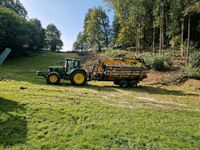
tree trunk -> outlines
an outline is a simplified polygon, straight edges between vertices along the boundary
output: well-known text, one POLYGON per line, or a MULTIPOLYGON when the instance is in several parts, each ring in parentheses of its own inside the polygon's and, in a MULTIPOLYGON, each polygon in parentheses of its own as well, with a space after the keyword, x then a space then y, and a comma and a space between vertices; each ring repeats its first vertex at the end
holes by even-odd
POLYGON ((98 44, 98 51, 101 51, 101 46, 102 45, 98 44))
POLYGON ((183 59, 184 56, 184 17, 181 25, 181 56, 183 59))
POLYGON ((161 1, 160 12, 161 10, 160 14, 161 12, 160 17, 161 20, 160 25, 160 48, 159 53, 162 54, 163 53, 164 41, 164 1, 163 0, 161 1))
POLYGON ((142 44, 144 51, 146 48, 146 43, 145 45, 146 39, 146 28, 144 26, 143 32, 143 36, 144 38, 142 40, 142 44))
POLYGON ((152 41, 153 43, 152 44, 153 48, 153 52, 155 55, 155 27, 153 27, 153 34, 152 41))
POLYGON ((186 59, 188 64, 189 60, 189 56, 190 44, 190 32, 191 28, 190 30, 191 26, 190 28, 191 24, 191 17, 189 14, 188 25, 188 33, 187 46, 187 59, 186 59))
POLYGON ((164 35, 163 28, 163 24, 161 24, 160 27, 160 44, 159 48, 160 46, 159 53, 162 54, 163 53, 164 41, 164 35))
POLYGON ((139 40, 138 36, 139 38, 138 27, 136 27, 136 52, 138 55, 139 51, 139 47, 138 49, 139 45, 138 47, 139 42, 138 38, 139 40))
POLYGON ((159 44, 159 54, 161 54, 162 50, 162 44, 161 46, 162 40, 161 36, 162 37, 161 31, 162 33, 161 24, 160 27, 160 31, 159 44))
POLYGON ((138 36, 138 53, 141 53, 140 48, 141 44, 140 46, 141 42, 140 44, 141 37, 140 39, 141 36, 140 31, 140 27, 139 25, 138 36))

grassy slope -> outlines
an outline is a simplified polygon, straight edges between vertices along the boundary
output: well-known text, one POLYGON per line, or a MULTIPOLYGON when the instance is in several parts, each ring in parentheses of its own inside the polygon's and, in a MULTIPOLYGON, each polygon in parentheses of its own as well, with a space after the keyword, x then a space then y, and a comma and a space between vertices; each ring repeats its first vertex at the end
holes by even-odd
POLYGON ((114 86, 110 83, 102 82, 91 82, 90 85, 83 87, 74 87, 67 83, 60 86, 50 86, 46 85, 44 80, 35 76, 34 72, 39 68, 45 68, 49 65, 53 65, 59 60, 65 57, 77 57, 67 54, 44 54, 44 55, 31 58, 23 58, 15 60, 8 60, 0 69, 0 76, 3 76, 10 80, 0 82, 0 149, 94 149, 176 149, 199 149, 200 145, 200 92, 189 87, 160 87, 142 86, 136 89, 122 89, 114 86), (20 87, 28 88, 23 90, 20 87))

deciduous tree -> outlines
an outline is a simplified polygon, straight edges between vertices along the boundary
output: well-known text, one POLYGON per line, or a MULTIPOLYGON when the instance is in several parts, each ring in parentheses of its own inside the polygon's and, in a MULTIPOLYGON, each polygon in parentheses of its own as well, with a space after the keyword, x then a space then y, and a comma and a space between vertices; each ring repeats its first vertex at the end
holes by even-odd
POLYGON ((43 47, 44 49, 45 43, 45 31, 42 26, 40 21, 39 20, 35 18, 36 19, 31 19, 29 22, 29 34, 30 38, 29 45, 30 49, 35 50, 37 51, 42 49, 43 47))
POLYGON ((94 48, 100 51, 103 47, 107 47, 108 48, 110 41, 111 37, 111 30, 109 24, 109 19, 107 15, 104 10, 100 7, 94 7, 96 8, 89 9, 87 14, 86 14, 84 26, 84 33, 88 42, 90 46, 90 48, 94 48))
POLYGON ((54 24, 49 24, 46 29, 45 31, 46 37, 45 42, 46 40, 46 46, 47 50, 52 51, 60 51, 62 49, 63 43, 61 39, 61 33, 54 24))
POLYGON ((25 18, 24 18, 20 16, 16 13, 10 9, 6 8, 0 8, 0 50, 3 50, 8 47, 12 49, 12 55, 15 56, 24 55, 29 41, 29 37, 27 28, 28 24, 28 23, 25 18))
POLYGON ((22 4, 19 0, 0 0, 0 7, 3 7, 11 9, 21 16, 26 17, 27 16, 27 12, 23 5, 22 4))
POLYGON ((88 50, 88 43, 86 39, 86 37, 84 33, 80 32, 78 35, 76 40, 73 45, 73 50, 76 51, 84 51, 88 50))

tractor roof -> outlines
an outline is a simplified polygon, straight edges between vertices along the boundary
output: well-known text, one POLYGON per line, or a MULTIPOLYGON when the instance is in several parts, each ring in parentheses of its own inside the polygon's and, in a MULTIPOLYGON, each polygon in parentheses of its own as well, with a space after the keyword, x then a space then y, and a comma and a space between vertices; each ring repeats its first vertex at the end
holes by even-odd
POLYGON ((76 58, 65 58, 65 60, 75 60, 80 61, 80 59, 76 58))

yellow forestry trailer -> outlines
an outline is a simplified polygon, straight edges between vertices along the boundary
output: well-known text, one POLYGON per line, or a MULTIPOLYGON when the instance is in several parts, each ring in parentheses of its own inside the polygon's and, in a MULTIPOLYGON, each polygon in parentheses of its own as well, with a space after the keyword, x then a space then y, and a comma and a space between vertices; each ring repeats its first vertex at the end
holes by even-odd
POLYGON ((137 57, 133 58, 129 58, 113 59, 109 59, 99 60, 97 64, 95 64, 92 71, 90 72, 89 73, 89 78, 90 80, 105 81, 113 81, 114 83, 115 84, 120 86, 124 88, 129 87, 127 86, 133 87, 137 87, 138 83, 144 79, 147 78, 147 67, 144 60, 139 58, 135 58, 137 57))

